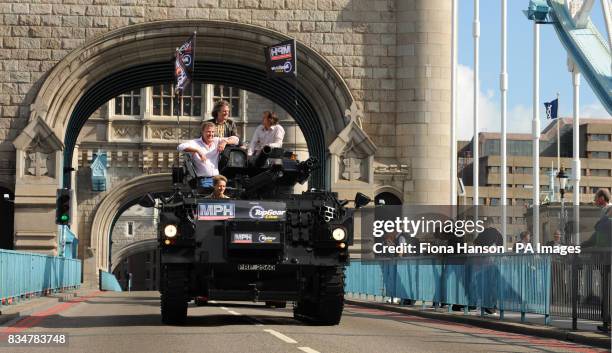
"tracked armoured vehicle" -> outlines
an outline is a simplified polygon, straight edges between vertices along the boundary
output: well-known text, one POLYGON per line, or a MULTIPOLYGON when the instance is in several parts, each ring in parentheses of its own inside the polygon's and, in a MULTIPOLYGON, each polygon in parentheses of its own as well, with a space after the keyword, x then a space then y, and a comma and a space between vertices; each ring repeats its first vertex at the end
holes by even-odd
MULTIPOLYGON (((219 172, 229 179, 226 193, 231 199, 217 199, 205 198, 212 190, 200 188, 190 155, 186 155, 182 167, 173 169, 173 195, 161 201, 159 230, 161 313, 163 323, 180 324, 186 320, 188 303, 193 298, 198 305, 204 305, 209 300, 254 301, 264 302, 270 306, 283 307, 288 300, 294 302, 294 315, 297 319, 323 325, 336 325, 340 320, 343 311, 344 269, 350 259, 348 249, 353 241, 353 210, 345 208, 348 201, 339 201, 336 193, 314 189, 300 194, 291 194, 295 185, 306 181, 318 162, 312 158, 302 162, 297 161, 294 155, 281 149, 265 147, 259 155, 248 159, 244 150, 237 147, 227 147, 220 157, 219 172)), ((371 201, 365 196, 358 193, 354 204, 359 207, 371 201)), ((142 206, 152 206, 155 202, 150 194, 141 200, 142 206)))

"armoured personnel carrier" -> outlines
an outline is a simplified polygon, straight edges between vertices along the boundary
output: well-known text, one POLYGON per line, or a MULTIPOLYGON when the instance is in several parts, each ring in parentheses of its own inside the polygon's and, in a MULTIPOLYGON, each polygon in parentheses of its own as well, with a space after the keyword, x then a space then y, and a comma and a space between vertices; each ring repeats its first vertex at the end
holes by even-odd
MULTIPOLYGON (((348 249, 353 241, 353 210, 345 207, 348 201, 339 201, 336 193, 314 189, 298 194, 291 193, 295 185, 306 181, 318 162, 312 158, 299 163, 292 153, 279 148, 265 148, 256 156, 248 159, 245 150, 237 147, 227 147, 222 154, 219 163, 220 173, 228 178, 228 199, 205 198, 212 190, 200 188, 190 155, 185 155, 183 166, 173 169, 173 185, 172 196, 161 199, 159 230, 161 313, 163 323, 180 324, 186 320, 189 300, 195 299, 196 304, 203 305, 208 300, 261 301, 270 306, 283 307, 288 300, 294 302, 294 317, 300 320, 325 325, 335 325, 340 321, 343 308, 344 282, 344 269, 350 259, 348 249)), ((355 207, 360 207, 371 201, 365 195, 357 194, 355 207)), ((151 207, 155 200, 147 194, 140 204, 151 207)))

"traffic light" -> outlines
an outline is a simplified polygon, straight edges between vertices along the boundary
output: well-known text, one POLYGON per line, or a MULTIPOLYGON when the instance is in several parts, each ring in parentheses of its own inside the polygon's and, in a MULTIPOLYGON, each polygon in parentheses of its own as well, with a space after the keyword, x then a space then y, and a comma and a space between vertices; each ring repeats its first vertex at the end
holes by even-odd
POLYGON ((71 223, 70 213, 71 199, 71 193, 70 189, 57 189, 56 212, 56 224, 61 225, 67 225, 71 223))

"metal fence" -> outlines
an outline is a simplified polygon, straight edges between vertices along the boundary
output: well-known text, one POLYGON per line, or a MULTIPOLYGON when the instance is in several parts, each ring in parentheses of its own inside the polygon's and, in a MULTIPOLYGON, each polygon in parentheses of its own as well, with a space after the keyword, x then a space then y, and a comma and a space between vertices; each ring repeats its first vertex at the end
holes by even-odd
POLYGON ((51 256, 47 255, 6 250, 0 249, 0 305, 6 305, 35 296, 43 295, 51 292, 79 287, 81 283, 81 275, 82 269, 81 260, 51 256))
POLYGON ((502 319, 504 311, 521 312, 523 320, 526 313, 544 314, 547 324, 551 315, 572 318, 575 326, 578 318, 598 321, 605 317, 609 320, 611 303, 610 288, 611 281, 610 250, 587 250, 576 256, 544 255, 521 255, 509 254, 490 256, 416 257, 363 261, 353 260, 346 270, 346 293, 393 297, 425 302, 444 303, 451 305, 473 306, 499 309, 502 319))
POLYGON ((605 316, 610 317, 610 250, 589 248, 578 256, 570 257, 554 256, 552 263, 551 313, 556 316, 571 317, 575 322, 577 319, 600 320, 605 316))

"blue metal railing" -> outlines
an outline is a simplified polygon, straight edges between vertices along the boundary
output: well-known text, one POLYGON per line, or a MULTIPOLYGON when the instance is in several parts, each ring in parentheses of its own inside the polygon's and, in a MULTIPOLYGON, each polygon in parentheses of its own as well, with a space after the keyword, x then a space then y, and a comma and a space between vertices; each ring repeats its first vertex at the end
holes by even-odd
POLYGON ((81 277, 82 267, 81 260, 51 256, 47 255, 6 250, 0 249, 0 305, 5 305, 34 296, 43 295, 51 292, 79 287, 81 283, 81 277))
POLYGON ((543 314, 548 322, 550 314, 551 257, 542 255, 498 255, 483 257, 470 256, 434 257, 421 257, 368 261, 352 261, 346 272, 346 292, 350 293, 383 296, 447 304, 451 305, 476 306, 483 308, 498 308, 502 317, 505 310, 521 312, 522 319, 526 313, 543 314))

